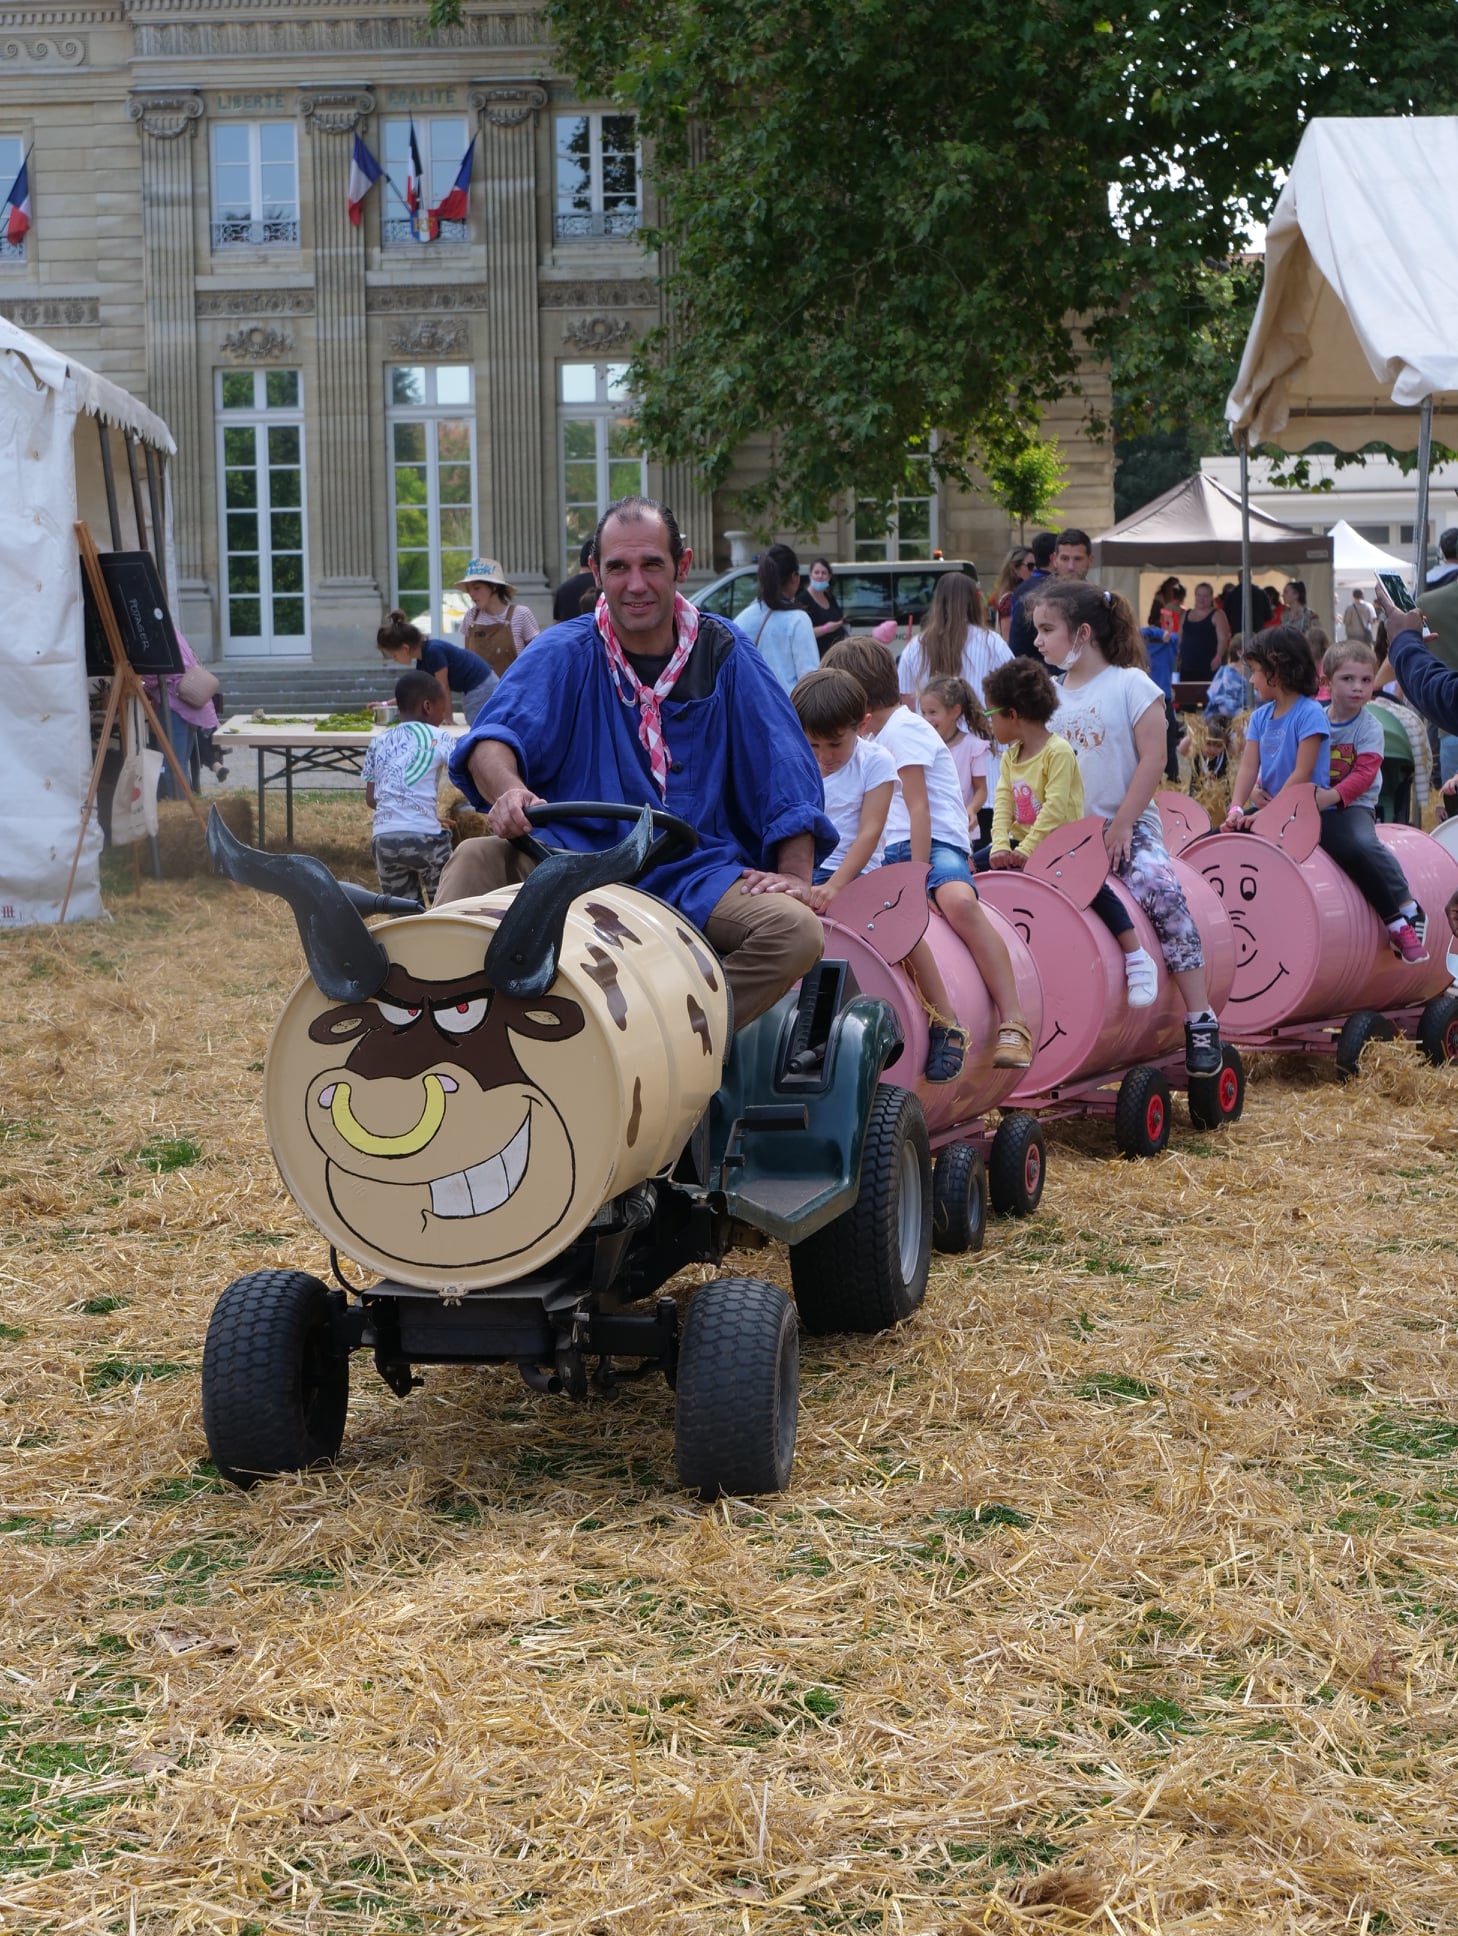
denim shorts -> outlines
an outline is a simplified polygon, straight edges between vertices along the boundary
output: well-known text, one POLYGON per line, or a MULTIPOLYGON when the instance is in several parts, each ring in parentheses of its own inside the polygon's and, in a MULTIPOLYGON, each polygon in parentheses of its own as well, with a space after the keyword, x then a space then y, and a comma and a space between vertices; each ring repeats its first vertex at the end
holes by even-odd
MULTIPOLYGON (((927 893, 931 898, 941 886, 960 881, 976 892, 969 863, 968 851, 936 840, 931 843, 930 870, 927 881, 927 893)), ((908 840, 889 844, 882 853, 883 864, 889 865, 911 861, 911 844, 908 840)))
POLYGON ((829 881, 836 870, 828 866, 818 866, 812 872, 812 885, 820 885, 829 881))

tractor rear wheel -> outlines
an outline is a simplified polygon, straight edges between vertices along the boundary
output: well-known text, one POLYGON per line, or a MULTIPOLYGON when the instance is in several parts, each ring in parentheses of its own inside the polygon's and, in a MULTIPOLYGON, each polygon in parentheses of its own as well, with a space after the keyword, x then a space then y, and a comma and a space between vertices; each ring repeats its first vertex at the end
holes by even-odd
POLYGON ((778 1287, 755 1279, 721 1279, 701 1286, 690 1302, 679 1343, 676 1383, 675 1450, 679 1482, 707 1502, 722 1495, 745 1496, 783 1491, 788 1487, 797 1431, 799 1382, 798 1323, 794 1304, 778 1287))
POLYGON ((870 1334, 888 1329, 917 1309, 925 1295, 932 1239, 932 1197, 929 1137, 920 1104, 910 1092, 884 1083, 876 1089, 868 1115, 856 1202, 832 1222, 790 1249, 792 1283, 802 1326, 812 1334, 847 1332, 870 1334))
POLYGON ((246 1490, 261 1479, 334 1461, 342 1442, 347 1410, 349 1373, 347 1349, 337 1337, 336 1323, 346 1300, 313 1276, 299 1271, 263 1270, 240 1277, 224 1290, 213 1310, 204 1345, 201 1386, 204 1429, 211 1458, 223 1478, 246 1490))

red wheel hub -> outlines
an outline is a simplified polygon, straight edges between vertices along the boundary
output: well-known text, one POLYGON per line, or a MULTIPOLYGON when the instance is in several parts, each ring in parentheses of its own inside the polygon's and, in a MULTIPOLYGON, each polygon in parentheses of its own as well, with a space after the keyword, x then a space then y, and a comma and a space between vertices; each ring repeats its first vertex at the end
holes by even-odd
POLYGON ((1222 1070, 1218 1085, 1218 1103, 1221 1114, 1227 1116, 1233 1113, 1239 1101, 1239 1085, 1234 1069, 1227 1067, 1222 1070))
POLYGON ((1025 1155, 1025 1191, 1030 1196, 1036 1195, 1041 1177, 1041 1152, 1037 1143, 1030 1145, 1025 1155))
POLYGON ((1163 1131, 1165 1120, 1164 1102, 1160 1096, 1155 1095, 1150 1097, 1147 1107, 1146 1118, 1146 1130, 1150 1142, 1157 1142, 1163 1131))

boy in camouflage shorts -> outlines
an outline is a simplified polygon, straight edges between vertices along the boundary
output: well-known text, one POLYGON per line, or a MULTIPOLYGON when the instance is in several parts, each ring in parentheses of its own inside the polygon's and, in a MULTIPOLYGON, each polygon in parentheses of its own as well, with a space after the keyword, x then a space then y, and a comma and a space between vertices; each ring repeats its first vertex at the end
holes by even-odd
POLYGON ((439 776, 448 761, 455 739, 442 728, 450 715, 450 698, 431 674, 416 669, 402 674, 394 689, 401 722, 370 741, 362 769, 368 806, 374 811, 373 854, 382 893, 414 899, 423 906, 433 902, 443 868, 452 851, 450 835, 442 828, 437 802, 439 776))

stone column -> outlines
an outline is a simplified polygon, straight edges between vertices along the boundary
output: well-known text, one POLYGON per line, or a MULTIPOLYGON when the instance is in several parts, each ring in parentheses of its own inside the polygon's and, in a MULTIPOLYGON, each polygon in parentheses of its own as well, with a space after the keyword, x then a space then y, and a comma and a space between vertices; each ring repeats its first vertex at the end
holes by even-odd
POLYGON ((525 592, 546 591, 547 542, 542 522, 543 451, 537 270, 538 266, 536 115, 547 103, 546 88, 532 81, 501 81, 473 87, 469 99, 478 115, 485 230, 489 257, 486 355, 481 392, 486 411, 477 413, 489 454, 492 511, 489 530, 482 530, 483 548, 501 562, 509 579, 525 592))
POLYGON ((134 91, 128 98, 128 116, 139 124, 142 143, 143 280, 146 317, 146 365, 149 406, 167 423, 178 448, 169 465, 177 575, 175 619, 201 659, 214 656, 216 641, 214 599, 204 575, 205 462, 210 446, 210 417, 204 422, 196 325, 193 162, 196 126, 205 111, 202 93, 190 89, 134 91))
MULTIPOLYGON (((684 461, 663 466, 663 499, 675 514, 684 537, 695 557, 687 581, 690 586, 701 585, 716 575, 712 494, 704 488, 693 463, 684 461)), ((671 346, 676 346, 681 336, 667 287, 677 268, 677 252, 665 247, 659 258, 660 315, 671 346)), ((704 153, 704 136, 697 123, 689 129, 690 152, 696 164, 704 153)))
POLYGON ((312 249, 315 275, 316 397, 308 415, 317 428, 305 461, 316 487, 310 499, 318 508, 311 527, 311 649, 316 662, 340 662, 362 658, 380 621, 383 602, 373 567, 374 522, 371 426, 382 415, 383 399, 372 383, 367 339, 364 231, 348 221, 347 196, 354 134, 374 106, 373 96, 360 87, 301 87, 300 112, 313 145, 312 249))

